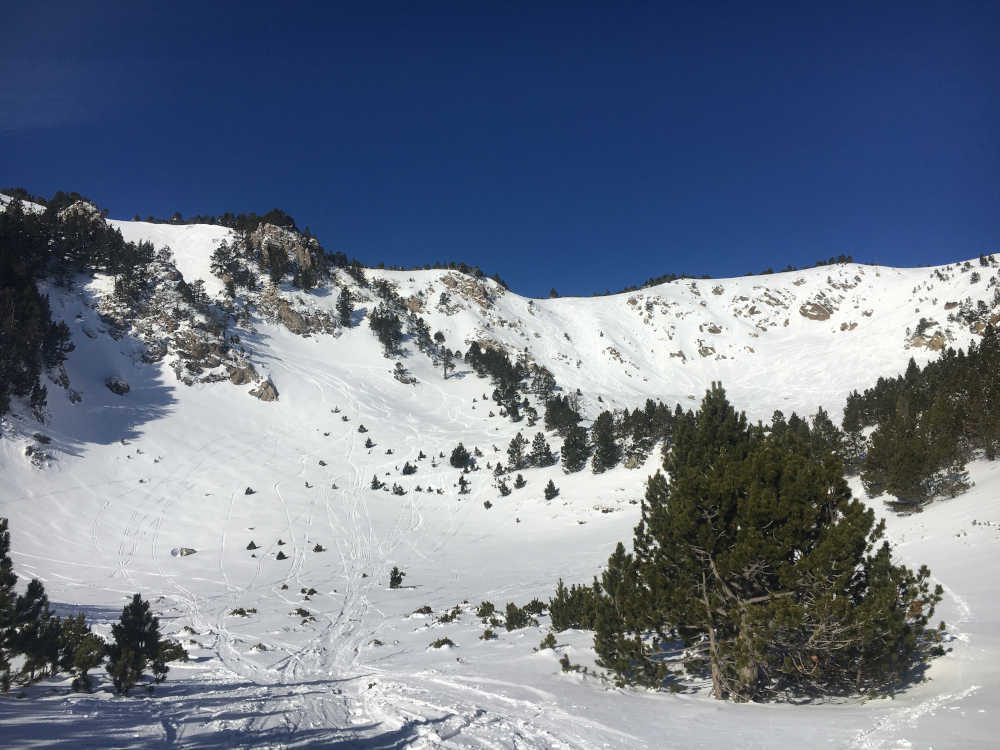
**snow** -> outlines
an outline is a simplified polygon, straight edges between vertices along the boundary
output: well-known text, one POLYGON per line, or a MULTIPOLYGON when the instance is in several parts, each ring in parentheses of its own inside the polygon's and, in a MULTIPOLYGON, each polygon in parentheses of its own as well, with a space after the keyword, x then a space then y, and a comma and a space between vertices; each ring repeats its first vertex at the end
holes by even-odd
MULTIPOLYGON (((897 554, 910 565, 928 564, 947 592, 938 613, 948 624, 947 653, 894 699, 790 704, 720 704, 697 686, 678 694, 616 688, 595 675, 561 671, 558 657, 593 666, 589 634, 557 633, 557 650, 536 651, 547 623, 486 639, 474 609, 485 599, 502 608, 551 595, 557 579, 588 583, 620 539, 630 542, 646 477, 659 466, 656 454, 638 469, 564 476, 559 467, 525 470, 528 486, 501 499, 487 469, 519 429, 529 438, 538 430, 489 416, 491 387, 461 363, 447 380, 419 353, 402 360, 418 381, 414 387, 397 382, 366 322, 335 336, 298 336, 265 321, 237 331, 253 352, 254 365, 278 387, 279 401, 264 404, 228 383, 182 386, 168 368, 142 363, 138 341, 112 338, 93 307, 101 279, 73 292, 49 288, 54 313, 70 325, 76 347, 65 368, 82 401, 72 405, 59 387, 49 385, 51 419, 43 426, 13 414, 5 420, 0 448, 0 514, 10 517, 14 565, 22 583, 39 576, 60 612, 84 611, 102 634, 136 590, 152 601, 165 633, 186 643, 192 661, 173 664, 166 683, 126 699, 112 698, 103 673, 92 695, 70 694, 66 679, 44 681, 25 690, 26 699, 0 701, 0 734, 10 748, 71 742, 79 746, 252 746, 616 748, 992 748, 1000 724, 1000 607, 994 594, 1000 563, 1000 464, 972 464, 973 490, 906 518, 886 514, 880 498, 868 501, 884 516, 897 554), (484 451, 469 495, 458 496, 447 456, 458 442, 484 451), (52 437, 50 463, 38 469, 23 454, 34 431, 52 437), (372 474, 408 489, 402 497, 369 489, 372 474), (102 384, 114 374, 131 384, 126 396, 114 395, 102 384), (396 564, 408 573, 401 589, 388 589, 388 572, 396 564), (552 477, 561 495, 546 503, 541 490, 552 477), (451 623, 437 619, 458 604, 462 613, 451 623), (406 478, 398 470, 407 459, 419 468, 406 478), (244 618, 229 614, 238 607, 258 610, 244 618), (443 488, 443 494, 414 491, 417 485, 443 488), (455 647, 428 647, 446 636, 455 647), (181 546, 197 554, 171 556, 181 546), (290 614, 302 607, 315 619, 290 614), (433 615, 412 615, 427 604, 433 615)), ((604 408, 640 406, 650 397, 694 408, 712 380, 722 380, 733 402, 756 420, 778 409, 808 414, 821 404, 838 420, 846 394, 934 353, 905 346, 906 328, 925 315, 952 329, 953 346, 965 345, 973 336, 946 321, 946 302, 992 296, 985 278, 976 286, 956 266, 942 282, 931 270, 845 265, 764 277, 676 282, 630 294, 588 299, 528 300, 484 282, 498 297, 487 308, 447 287, 448 271, 368 271, 396 283, 404 299, 424 290, 423 315, 454 349, 484 337, 545 363, 568 392, 580 387, 590 418, 604 408), (838 300, 828 321, 806 319, 798 309, 821 292, 838 300), (453 311, 437 306, 441 291, 453 294, 453 311)), ((210 295, 222 288, 208 268, 209 255, 228 229, 112 221, 128 239, 169 246, 185 279, 203 278, 210 295)), ((305 309, 333 309, 337 293, 283 291, 305 309)))

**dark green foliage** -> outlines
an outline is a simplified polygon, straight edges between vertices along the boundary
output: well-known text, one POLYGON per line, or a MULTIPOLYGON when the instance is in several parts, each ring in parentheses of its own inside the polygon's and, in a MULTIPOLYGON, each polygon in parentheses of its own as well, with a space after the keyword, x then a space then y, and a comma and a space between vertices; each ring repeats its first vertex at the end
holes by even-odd
POLYGON ((547 605, 536 597, 523 606, 523 610, 530 615, 541 615, 547 609, 547 605))
POLYGON ((514 489, 522 489, 527 483, 523 476, 519 472, 516 476, 514 483, 514 489))
POLYGON ((601 593, 596 580, 593 586, 573 585, 567 590, 561 578, 557 585, 555 596, 551 599, 548 606, 550 614, 552 627, 557 631, 573 628, 578 629, 594 629, 596 622, 597 603, 601 593))
POLYGON ((470 460, 470 454, 461 442, 452 451, 449 461, 451 465, 456 468, 462 469, 466 467, 470 460))
POLYGON ((556 649, 557 643, 554 633, 549 632, 542 640, 537 650, 556 649))
POLYGON ((554 484, 551 478, 544 488, 544 495, 546 500, 550 500, 555 498, 559 494, 559 490, 554 484))
POLYGON ((527 458, 525 454, 525 450, 528 445, 527 441, 519 431, 510 442, 507 451, 509 469, 513 471, 525 468, 528 464, 527 458))
POLYGON ((534 438, 531 445, 531 451, 529 457, 530 465, 538 467, 547 467, 555 464, 556 460, 542 432, 538 432, 534 438))
POLYGON ((127 695, 149 664, 157 681, 161 681, 169 669, 161 658, 161 647, 158 618, 152 614, 149 603, 143 600, 139 594, 135 594, 131 602, 123 608, 120 621, 112 626, 113 642, 107 646, 107 654, 110 660, 107 669, 119 694, 127 695))
POLYGON ((349 288, 345 287, 341 289, 336 304, 336 308, 339 324, 344 327, 349 327, 351 322, 351 316, 353 312, 353 299, 349 288))
POLYGON ((546 401, 544 423, 546 430, 555 430, 565 437, 569 429, 578 425, 582 418, 574 402, 567 396, 556 396, 546 401))
POLYGON ((445 647, 454 647, 455 645, 453 641, 450 638, 444 637, 435 640, 428 646, 435 649, 445 647))
POLYGON ((520 608, 511 601, 506 607, 505 626, 508 632, 530 626, 537 625, 537 623, 524 608, 520 608))
POLYGON ((417 473, 417 466, 412 464, 405 462, 401 472, 404 475, 411 475, 417 473))
POLYGON ((3 312, 0 316, 0 416, 8 410, 11 396, 28 397, 34 415, 39 419, 43 418, 46 401, 46 388, 38 380, 43 369, 58 366, 72 348, 66 323, 52 321, 48 300, 37 292, 36 281, 45 275, 56 262, 54 254, 63 245, 54 243, 56 218, 50 223, 35 215, 23 213, 19 201, 13 201, 0 214, 0 308, 3 312))
POLYGON ((476 616, 483 619, 493 616, 496 611, 495 607, 491 601, 483 601, 477 609, 476 616))
POLYGON ((586 465, 590 457, 590 449, 586 429, 575 424, 566 431, 564 443, 561 452, 563 470, 567 473, 572 473, 582 470, 586 465))
POLYGON ((406 575, 406 572, 400 570, 397 566, 394 565, 390 573, 389 583, 390 589, 398 589, 402 584, 403 579, 406 575))
POLYGON ((267 257, 267 268, 270 280, 273 284, 278 284, 283 280, 289 269, 290 263, 287 253, 280 247, 272 247, 267 257))
POLYGON ((621 458, 621 449, 615 438, 613 417, 610 411, 603 411, 595 421, 591 429, 591 440, 593 447, 593 454, 591 465, 594 473, 601 473, 612 468, 617 465, 621 458))
POLYGON ((913 508, 938 495, 955 495, 969 487, 964 464, 978 452, 992 461, 1000 451, 1000 338, 993 326, 987 326, 980 342, 971 344, 968 353, 947 349, 921 370, 912 359, 904 375, 891 379, 880 378, 872 389, 849 395, 844 414, 844 453, 860 468, 862 480, 870 494, 888 492, 896 497, 891 504, 898 509, 913 508), (866 426, 876 426, 866 445, 861 431, 866 426))
POLYGON ((402 323, 396 312, 384 302, 369 314, 369 325, 382 345, 385 357, 389 357, 399 352, 399 346, 402 340, 402 323))
POLYGON ((14 609, 16 598, 15 585, 17 580, 9 554, 10 548, 10 537, 7 518, 0 518, 0 693, 7 694, 10 684, 10 665, 8 656, 11 644, 14 609))
POLYGON ((685 649, 687 668, 711 675, 715 697, 757 701, 785 691, 796 694, 832 694, 879 691, 894 683, 928 652, 927 624, 941 593, 931 590, 926 567, 915 573, 892 563, 888 544, 882 540, 884 524, 875 524, 874 514, 850 495, 839 458, 797 418, 775 431, 753 428, 729 404, 721 387, 713 384, 698 412, 676 420, 673 447, 663 463, 670 480, 658 473, 650 479, 631 556, 620 546, 609 560, 597 609, 595 645, 602 662, 623 681, 659 685, 666 675, 661 660, 675 638, 685 649))

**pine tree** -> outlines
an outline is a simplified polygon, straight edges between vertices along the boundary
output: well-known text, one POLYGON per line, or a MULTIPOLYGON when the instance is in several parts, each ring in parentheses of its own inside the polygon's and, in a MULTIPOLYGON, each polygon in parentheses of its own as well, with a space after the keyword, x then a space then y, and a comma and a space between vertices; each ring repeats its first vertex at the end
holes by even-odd
POLYGON ((551 478, 544 488, 544 495, 546 500, 550 500, 555 498, 559 493, 559 491, 554 484, 551 478))
POLYGON ((509 470, 513 471, 525 468, 527 464, 525 453, 525 448, 529 445, 527 441, 519 431, 510 442, 507 450, 509 470))
POLYGON ((119 694, 127 695, 140 677, 148 665, 152 664, 156 677, 166 673, 168 667, 160 662, 160 651, 159 620, 151 612, 149 603, 143 600, 138 592, 124 608, 119 622, 112 625, 113 642, 106 649, 110 660, 107 669, 119 694))
POLYGON ((349 327, 351 323, 351 318, 353 311, 353 299, 349 287, 342 287, 336 303, 336 309, 339 322, 342 327, 349 327))
POLYGON ((532 441, 530 457, 530 464, 537 467, 547 467, 555 464, 556 460, 542 432, 538 432, 532 441))
POLYGON ((598 417, 593 424, 591 432, 591 440, 594 450, 591 466, 594 473, 601 473, 612 468, 617 465, 621 457, 621 449, 615 439, 613 418, 611 412, 605 410, 598 417))
POLYGON ((590 457, 590 448, 588 443, 586 429, 577 425, 573 425, 568 430, 562 447, 561 454, 563 469, 565 473, 572 473, 582 470, 590 457))
POLYGON ((0 693, 6 694, 9 690, 10 684, 10 664, 8 655, 12 645, 11 640, 14 634, 14 610, 16 599, 15 587, 17 580, 9 554, 10 548, 10 533, 8 529, 8 520, 0 517, 0 693))
POLYGON ((452 467, 463 469, 468 465, 471 457, 468 451, 461 442, 452 451, 449 461, 452 467))
MULTIPOLYGON (((721 387, 713 384, 696 415, 677 421, 673 445, 663 464, 670 480, 658 473, 650 479, 634 539, 637 584, 621 620, 601 625, 601 632, 617 640, 601 642, 608 662, 624 681, 659 680, 656 643, 630 651, 628 633, 648 632, 681 638, 688 649, 690 669, 708 669, 716 698, 759 700, 780 689, 817 694, 877 690, 899 679, 906 669, 928 653, 924 631, 942 592, 931 589, 926 567, 915 573, 892 563, 882 524, 875 525, 874 513, 852 498, 836 454, 816 448, 806 425, 776 435, 748 426, 745 416, 734 411, 721 387)), ((622 569, 626 561, 618 551, 608 566, 622 569)), ((603 609, 605 619, 619 611, 603 609)))

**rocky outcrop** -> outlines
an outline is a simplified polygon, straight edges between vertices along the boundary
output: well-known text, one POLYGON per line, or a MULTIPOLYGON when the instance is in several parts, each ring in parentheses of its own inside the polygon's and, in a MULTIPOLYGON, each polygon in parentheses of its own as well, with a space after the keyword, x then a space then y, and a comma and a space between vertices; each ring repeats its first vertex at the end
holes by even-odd
POLYGON ((930 336, 920 334, 916 334, 906 339, 906 344, 907 348, 925 348, 931 351, 939 351, 943 350, 947 343, 947 337, 943 331, 939 330, 930 336))
POLYGON ((811 302, 801 305, 799 311, 802 316, 812 320, 821 321, 828 320, 831 316, 831 310, 821 304, 814 302, 811 302))
POLYGON ((123 379, 116 376, 110 376, 105 381, 105 386, 113 393, 117 395, 126 395, 130 390, 130 385, 123 379))
POLYGON ((291 307, 287 300, 281 299, 278 305, 278 317, 287 329, 296 334, 303 334, 309 332, 309 325, 305 317, 293 309, 291 307))
POLYGON ((249 391, 249 394, 262 401, 269 402, 276 401, 278 398, 278 392, 273 383, 269 380, 265 380, 256 388, 249 391))
POLYGON ((244 385, 259 380, 259 376, 251 363, 246 362, 240 365, 227 365, 227 370, 230 381, 233 385, 244 385))
POLYGON ((308 238, 296 232, 268 223, 261 223, 250 236, 250 247, 259 253, 263 264, 268 267, 272 253, 283 253, 286 258, 298 268, 303 270, 318 269, 320 246, 316 238, 308 238))
POLYGON ((468 300, 473 302, 484 308, 489 308, 496 299, 503 294, 503 288, 488 279, 480 279, 453 272, 441 277, 441 283, 450 289, 452 293, 456 293, 468 300))

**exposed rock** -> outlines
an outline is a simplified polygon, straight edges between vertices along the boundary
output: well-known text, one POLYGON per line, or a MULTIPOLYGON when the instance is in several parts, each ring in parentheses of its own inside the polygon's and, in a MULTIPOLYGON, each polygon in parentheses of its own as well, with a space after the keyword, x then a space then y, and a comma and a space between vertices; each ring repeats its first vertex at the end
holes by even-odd
POLYGON ((848 331, 853 330, 857 327, 857 323, 852 321, 853 322, 842 322, 840 326, 840 331, 848 331))
POLYGON ((441 278, 441 283, 464 298, 474 302, 484 308, 488 308, 505 291, 497 284, 487 279, 478 279, 455 272, 452 272, 441 278))
POLYGON ((126 395, 130 390, 130 386, 125 380, 116 376, 112 376, 105 379, 105 384, 108 389, 117 395, 126 395))
POLYGON ((828 320, 831 316, 831 310, 815 302, 809 302, 801 306, 799 310, 800 314, 805 317, 813 320, 822 321, 828 320))
POLYGON ((276 388, 270 380, 265 380, 256 388, 249 391, 250 395, 263 401, 268 402, 274 401, 278 399, 278 393, 276 388))
POLYGON ((414 313, 420 313, 423 309, 424 305, 420 298, 414 295, 404 300, 404 304, 409 312, 414 313))
POLYGON ((250 247, 260 253, 263 263, 268 266, 271 253, 282 253, 300 269, 311 269, 317 266, 317 254, 319 250, 319 242, 314 238, 307 238, 296 232, 267 223, 261 223, 250 236, 250 247))
POLYGON ((281 299, 278 304, 278 315, 281 321, 289 331, 298 334, 303 334, 309 332, 310 328, 306 318, 292 308, 286 299, 281 299))
POLYGON ((906 342, 908 348, 925 348, 932 351, 942 351, 947 343, 947 339, 943 331, 938 330, 933 336, 927 336, 916 334, 908 338, 906 342))
POLYGON ((257 381, 259 377, 255 369, 251 363, 247 362, 241 365, 227 365, 227 370, 231 384, 242 385, 257 381))
POLYGON ((705 329, 708 333, 713 334, 719 334, 722 332, 722 328, 715 324, 709 324, 705 329))

